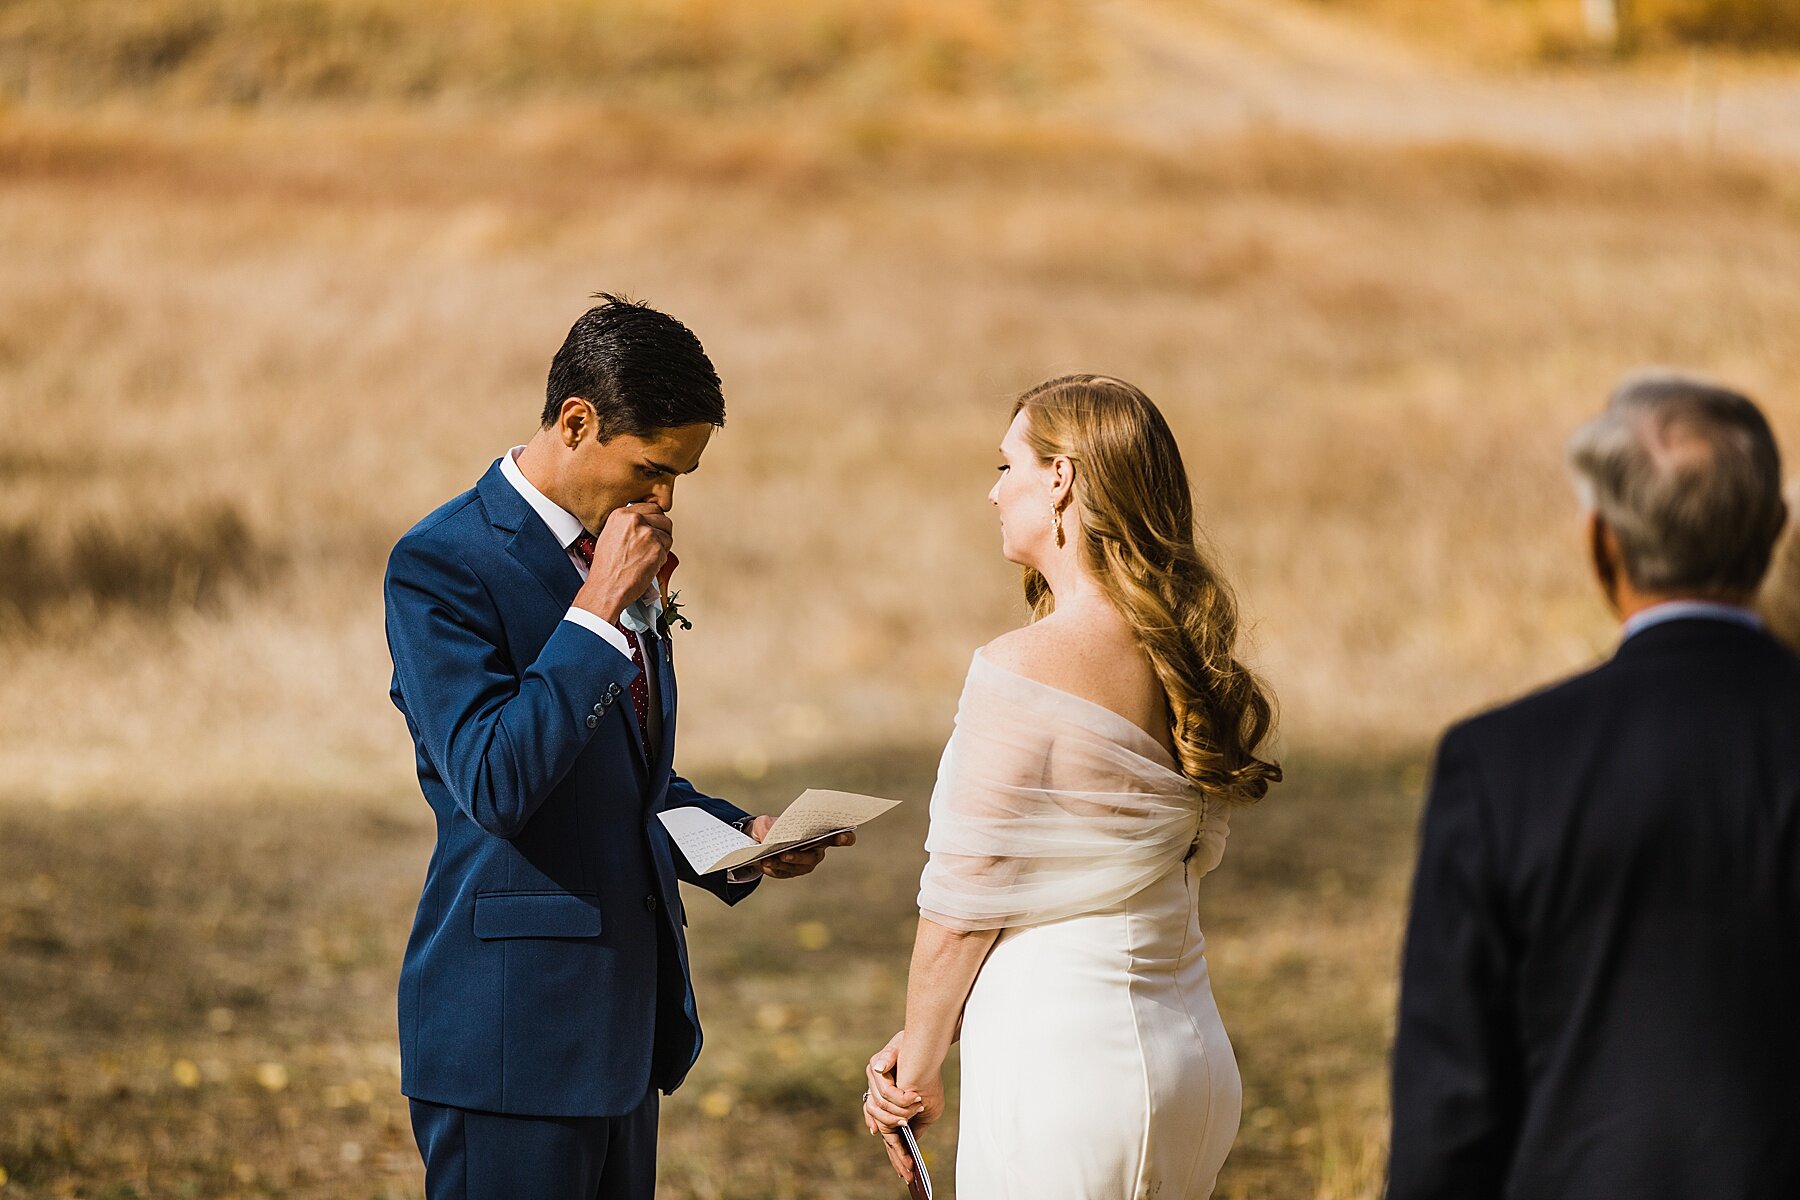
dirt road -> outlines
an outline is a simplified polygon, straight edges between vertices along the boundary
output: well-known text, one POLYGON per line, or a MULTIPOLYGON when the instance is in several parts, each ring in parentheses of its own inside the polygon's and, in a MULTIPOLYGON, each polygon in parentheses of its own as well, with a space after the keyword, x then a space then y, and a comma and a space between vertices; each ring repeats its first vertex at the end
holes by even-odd
POLYGON ((1438 59, 1330 12, 1292 0, 1099 0, 1095 19, 1110 35, 1108 82, 1081 102, 1088 114, 1159 139, 1258 127, 1373 140, 1475 140, 1569 152, 1669 146, 1800 158, 1800 65, 1723 63, 1698 55, 1684 64, 1642 68, 1597 68, 1508 75, 1438 59))

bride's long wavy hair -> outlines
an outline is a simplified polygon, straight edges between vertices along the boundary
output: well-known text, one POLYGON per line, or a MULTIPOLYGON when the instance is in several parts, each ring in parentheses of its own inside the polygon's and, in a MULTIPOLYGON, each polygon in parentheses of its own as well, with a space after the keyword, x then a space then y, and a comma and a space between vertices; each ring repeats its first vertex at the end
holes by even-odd
MULTIPOLYGON (((1283 776, 1278 764, 1256 756, 1274 728, 1275 708, 1270 690, 1234 654, 1239 621, 1233 593, 1199 542, 1188 476, 1169 427, 1155 405, 1138 388, 1112 377, 1081 374, 1052 379, 1025 392, 1012 413, 1026 412, 1024 439, 1044 463, 1064 455, 1075 467, 1069 502, 1079 507, 1082 560, 1145 650, 1166 693, 1178 763, 1183 774, 1203 792, 1238 802, 1258 801, 1283 776)), ((1035 620, 1052 613, 1056 602, 1042 573, 1026 567, 1023 586, 1035 620)))

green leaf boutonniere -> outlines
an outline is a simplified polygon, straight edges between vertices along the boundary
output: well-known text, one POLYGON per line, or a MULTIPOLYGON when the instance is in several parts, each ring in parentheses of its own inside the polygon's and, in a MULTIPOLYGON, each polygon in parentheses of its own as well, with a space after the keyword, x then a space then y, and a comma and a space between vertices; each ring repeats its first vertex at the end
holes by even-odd
POLYGON ((678 557, 670 551, 657 577, 657 582, 662 600, 661 610, 657 618, 657 631, 659 638, 667 640, 674 626, 687 630, 692 628, 692 623, 681 611, 683 607, 679 601, 679 593, 671 593, 669 587, 672 576, 679 563, 678 557))
POLYGON ((677 625, 684 630, 692 629, 692 622, 681 612, 682 606, 679 600, 679 592, 665 597, 657 622, 658 636, 666 640, 670 637, 671 629, 677 625))

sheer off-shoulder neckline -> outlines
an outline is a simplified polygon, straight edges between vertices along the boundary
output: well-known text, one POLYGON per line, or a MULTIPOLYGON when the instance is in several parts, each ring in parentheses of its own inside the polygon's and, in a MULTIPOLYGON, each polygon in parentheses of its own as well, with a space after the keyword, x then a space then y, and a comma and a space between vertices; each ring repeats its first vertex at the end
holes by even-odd
POLYGON ((1154 753, 1139 755, 1186 781, 1186 777, 1181 774, 1170 751, 1148 731, 1134 721, 1110 707, 1000 665, 977 649, 973 656, 973 662, 1005 677, 1018 681, 1087 712, 1101 715, 1126 735, 1119 740, 1128 744, 1134 741, 1154 753))

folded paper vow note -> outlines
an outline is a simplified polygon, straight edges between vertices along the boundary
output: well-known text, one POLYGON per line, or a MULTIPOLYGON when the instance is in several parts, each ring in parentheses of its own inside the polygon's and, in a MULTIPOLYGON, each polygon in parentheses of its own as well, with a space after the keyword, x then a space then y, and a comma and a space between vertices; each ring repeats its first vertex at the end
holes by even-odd
POLYGON ((816 843, 855 828, 896 806, 900 802, 851 793, 815 789, 806 791, 779 816, 761 844, 698 807, 681 807, 657 814, 679 849, 698 873, 703 874, 745 866, 782 853, 816 843))

